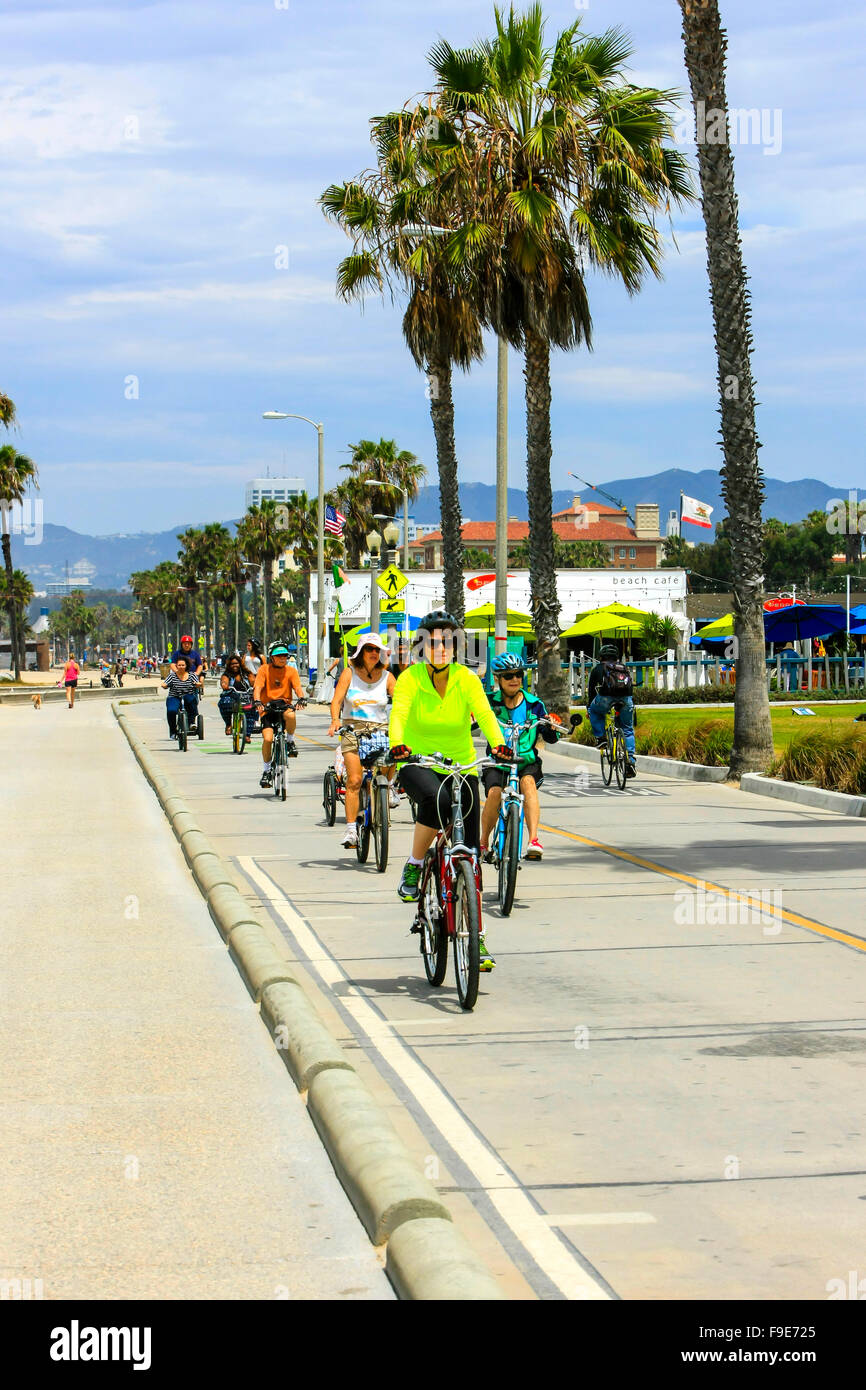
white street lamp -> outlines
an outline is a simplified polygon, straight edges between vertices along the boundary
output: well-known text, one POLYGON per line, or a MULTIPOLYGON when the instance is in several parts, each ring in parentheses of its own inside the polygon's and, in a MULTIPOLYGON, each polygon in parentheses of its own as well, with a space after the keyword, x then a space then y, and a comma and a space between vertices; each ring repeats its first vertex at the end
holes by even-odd
POLYGON ((317 593, 316 610, 317 632, 317 687, 321 686, 324 678, 325 614, 324 575, 324 447, 323 424, 299 414, 273 411, 263 412, 262 418, 268 420, 299 419, 311 424, 318 432, 318 495, 317 518, 317 593))
MULTIPOLYGON (((404 487, 398 489, 402 492, 403 500, 403 568, 408 571, 410 563, 409 556, 408 519, 408 490, 404 487)), ((365 486, 372 486, 380 488, 391 488, 400 486, 373 479, 367 478, 363 480, 365 486)))

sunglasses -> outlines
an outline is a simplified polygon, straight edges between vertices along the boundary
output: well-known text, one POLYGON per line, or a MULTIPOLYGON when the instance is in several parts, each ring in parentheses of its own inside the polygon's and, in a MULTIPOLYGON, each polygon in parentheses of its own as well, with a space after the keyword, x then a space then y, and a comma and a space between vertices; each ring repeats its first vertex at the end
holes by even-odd
POLYGON ((499 679, 504 680, 513 680, 517 679, 522 680, 522 673, 504 673, 499 676, 499 679))

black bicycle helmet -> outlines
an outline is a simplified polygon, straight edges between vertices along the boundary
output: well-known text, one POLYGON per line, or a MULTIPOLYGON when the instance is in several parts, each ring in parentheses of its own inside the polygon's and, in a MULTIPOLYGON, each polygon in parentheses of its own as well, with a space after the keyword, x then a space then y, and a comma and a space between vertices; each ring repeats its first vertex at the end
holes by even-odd
POLYGON ((456 631, 461 630, 463 625, 455 616, 443 609, 434 610, 423 617, 419 623, 417 630, 431 632, 436 629, 448 629, 456 631))
POLYGON ((598 654, 600 660, 615 660, 619 658, 619 649, 613 644, 607 643, 601 646, 598 654))

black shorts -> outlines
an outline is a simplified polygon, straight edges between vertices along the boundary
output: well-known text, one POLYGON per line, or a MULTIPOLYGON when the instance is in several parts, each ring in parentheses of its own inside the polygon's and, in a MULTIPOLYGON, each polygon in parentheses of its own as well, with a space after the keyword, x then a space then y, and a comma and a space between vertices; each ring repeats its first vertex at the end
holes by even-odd
POLYGON ((271 728, 275 730, 284 727, 283 721, 284 715, 290 710, 282 711, 272 711, 270 712, 266 709, 261 716, 261 729, 271 728))
MULTIPOLYGON (((401 768, 397 778, 398 783, 415 804, 418 824, 437 830, 450 822, 452 779, 448 774, 406 763, 401 768)), ((465 842, 469 848, 478 848, 480 841, 480 804, 476 776, 466 776, 461 789, 461 800, 464 817, 465 842)))
MULTIPOLYGON (((495 787, 503 788, 508 784, 509 772, 507 768, 488 768, 483 769, 481 775, 484 789, 487 794, 495 787)), ((532 777, 536 786, 540 786, 543 780, 542 762, 537 758, 530 763, 519 769, 519 778, 526 776, 532 777)))
POLYGON ((64 682, 66 688, 77 688, 78 681, 77 680, 68 680, 64 682))

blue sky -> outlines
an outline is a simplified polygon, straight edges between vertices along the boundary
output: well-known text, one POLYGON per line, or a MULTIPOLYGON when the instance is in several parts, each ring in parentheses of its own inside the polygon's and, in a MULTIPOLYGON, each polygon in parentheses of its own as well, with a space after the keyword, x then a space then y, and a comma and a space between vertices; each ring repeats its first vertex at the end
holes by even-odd
MULTIPOLYGON (((418 454, 435 482, 435 456, 424 383, 401 343, 398 310, 388 305, 344 306, 333 294, 334 267, 349 243, 321 217, 314 201, 327 184, 355 174, 371 162, 367 118, 401 104, 429 84, 425 53, 440 33, 458 46, 491 30, 492 3, 470 0, 301 3, 297 0, 83 1, 6 0, 0 19, 1 266, 3 309, 0 387, 16 400, 22 427, 16 443, 39 464, 46 521, 97 534, 154 529, 240 513, 245 479, 264 470, 298 472, 314 486, 316 433, 300 422, 262 423, 263 409, 294 410, 324 421, 328 483, 335 480, 349 440, 385 434, 418 454), (275 247, 288 247, 288 268, 276 268, 275 247), (138 399, 127 399, 129 377, 138 379, 138 399)), ((839 0, 812 7, 786 0, 721 0, 729 40, 729 105, 781 112, 781 149, 739 145, 736 166, 745 252, 752 284, 762 462, 767 474, 785 479, 812 476, 847 487, 863 484, 864 119, 862 101, 866 16, 839 0)), ((591 283, 595 350, 554 355, 553 486, 567 486, 569 469, 597 482, 670 468, 718 467, 714 356, 701 224, 696 213, 677 219, 664 279, 631 301, 609 281, 591 283)), ((550 33, 580 16, 590 33, 621 24, 634 36, 634 79, 686 91, 676 0, 589 0, 588 7, 548 0, 550 33)), ((458 455, 465 479, 490 481, 494 457, 494 354, 455 387, 458 455)), ((511 355, 511 483, 520 487, 524 472, 521 363, 511 355)))

